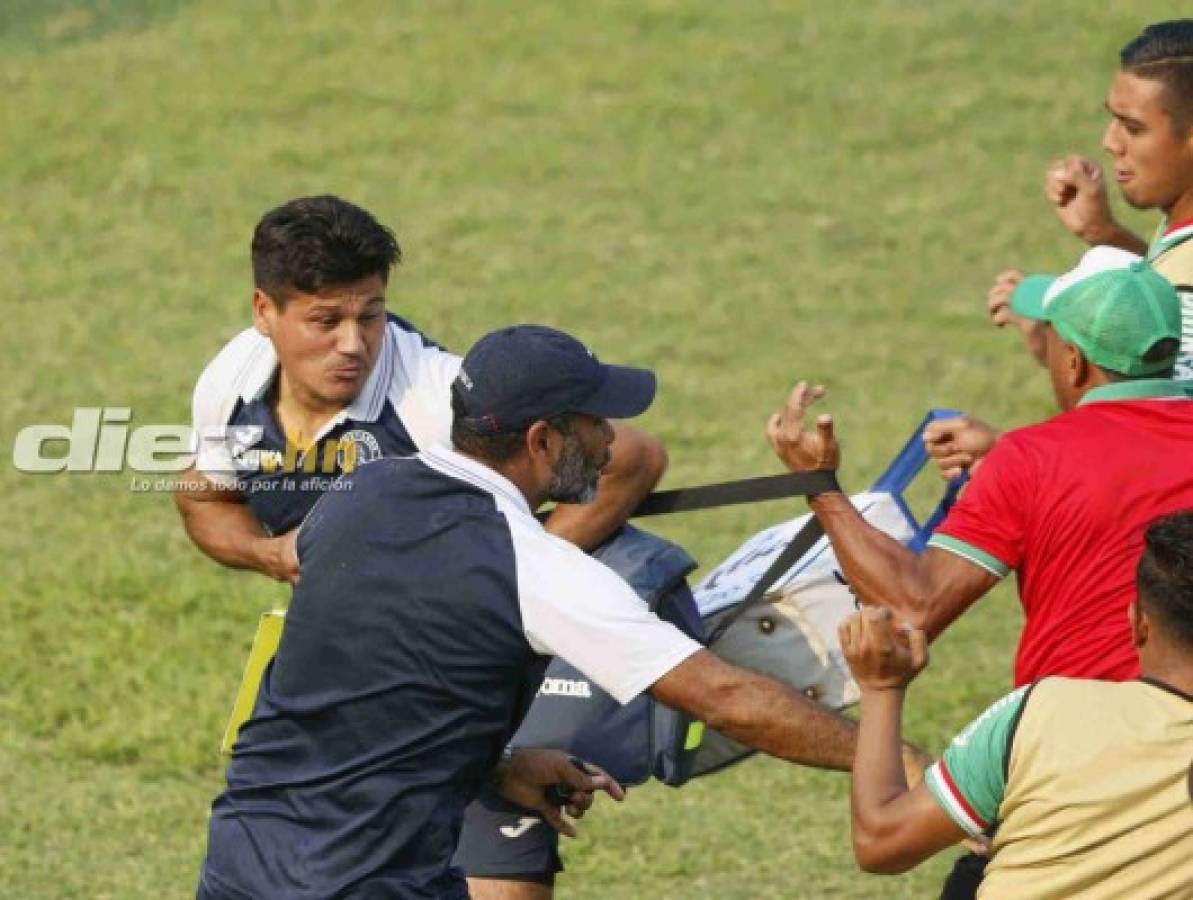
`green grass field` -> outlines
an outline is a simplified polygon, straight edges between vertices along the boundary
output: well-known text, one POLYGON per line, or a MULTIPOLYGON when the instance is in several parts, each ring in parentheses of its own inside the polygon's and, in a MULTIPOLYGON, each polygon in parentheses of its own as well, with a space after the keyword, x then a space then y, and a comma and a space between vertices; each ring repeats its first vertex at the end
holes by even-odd
MULTIPOLYGON (((334 192, 357 201, 397 228, 407 259, 391 286, 392 306, 455 349, 509 321, 543 321, 576 332, 607 358, 655 366, 663 388, 645 423, 671 450, 669 487, 774 471, 761 425, 797 377, 826 380, 845 445, 845 483, 864 488, 928 406, 953 405, 1011 425, 1049 413, 1048 383, 1010 336, 985 325, 981 300, 994 273, 1009 265, 1056 270, 1081 249, 1050 217, 1038 188, 1045 162, 1070 148, 1097 154, 1103 95, 1120 45, 1148 22, 1176 14, 1166 5, 1020 2, 823 4, 809 2, 541 4, 136 0, 0 0, 0 256, 8 272, 0 298, 0 469, 6 513, 0 537, 0 895, 16 899, 192 897, 209 803, 222 784, 217 745, 257 614, 286 600, 285 591, 261 577, 223 571, 188 545, 167 495, 129 492, 129 475, 20 475, 10 463, 15 432, 32 422, 69 422, 76 406, 131 406, 135 424, 188 422, 192 383, 207 359, 249 320, 248 235, 264 209, 302 193, 334 192)), ((639 788, 622 808, 599 807, 567 851, 560 898, 934 897, 948 859, 892 880, 858 874, 849 855, 846 777, 757 760, 685 789, 639 788)), ((1004 584, 943 638, 910 700, 909 735, 933 751, 1006 688, 1019 617, 1013 587, 1004 584)), ((712 565, 758 528, 801 511, 801 502, 672 517, 660 528, 712 565)))

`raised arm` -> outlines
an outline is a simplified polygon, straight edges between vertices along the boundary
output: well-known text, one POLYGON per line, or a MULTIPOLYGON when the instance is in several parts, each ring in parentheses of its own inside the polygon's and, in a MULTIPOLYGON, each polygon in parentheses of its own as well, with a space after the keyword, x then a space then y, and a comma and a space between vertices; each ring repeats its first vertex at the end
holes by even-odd
MULTIPOLYGON (((888 606, 904 620, 924 630, 932 640, 977 599, 998 582, 994 575, 963 557, 934 548, 919 556, 865 521, 844 493, 839 490, 820 494, 810 500, 810 506, 829 536, 843 573, 861 603, 888 606)), ((831 416, 819 415, 813 431, 804 427, 808 407, 825 395, 824 388, 800 382, 793 390, 783 410, 771 417, 766 433, 776 454, 791 471, 837 470, 840 458, 831 416)))
POLYGON ((966 415, 932 422, 925 428, 923 436, 925 450, 937 465, 943 477, 949 480, 958 477, 964 472, 974 470, 980 461, 993 447, 1001 435, 998 430, 979 420, 966 415))
POLYGON ((1102 169, 1097 162, 1079 155, 1072 154, 1051 164, 1045 173, 1044 192, 1056 215, 1068 230, 1090 246, 1110 245, 1141 255, 1147 252, 1147 245, 1144 240, 1120 224, 1114 217, 1110 207, 1102 169))
POLYGON ((809 502, 830 539, 844 575, 862 604, 888 606, 905 621, 924 631, 933 640, 975 601, 991 589, 998 581, 995 576, 961 556, 933 547, 920 556, 865 521, 843 493, 826 493, 809 502))
POLYGON ((1034 360, 1042 366, 1046 364, 1045 356, 1046 350, 1045 323, 1015 315, 1011 307, 1011 299, 1015 289, 1025 277, 1023 271, 1012 269, 1000 273, 986 296, 986 308, 992 322, 996 327, 1014 326, 1019 332, 1025 347, 1034 360))
POLYGON ((896 631, 890 610, 871 607, 845 621, 840 628, 840 643, 861 692, 859 737, 851 788, 851 831, 855 856, 861 868, 869 872, 894 873, 905 871, 965 837, 966 833, 947 816, 923 781, 909 790, 901 763, 901 720, 903 703, 907 685, 928 662, 927 637, 918 630, 896 631))

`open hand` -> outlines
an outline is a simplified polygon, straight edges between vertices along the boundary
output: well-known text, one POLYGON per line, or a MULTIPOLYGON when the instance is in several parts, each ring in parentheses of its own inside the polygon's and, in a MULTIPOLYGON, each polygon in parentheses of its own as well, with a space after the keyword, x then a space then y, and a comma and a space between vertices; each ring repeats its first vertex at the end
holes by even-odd
POLYGON ((815 430, 805 429, 806 412, 810 406, 826 395, 826 389, 821 385, 809 386, 806 381, 799 381, 793 389, 783 409, 770 417, 767 427, 767 437, 775 454, 790 471, 837 470, 840 462, 840 449, 834 435, 832 416, 825 414, 816 417, 815 430))
POLYGON ((895 626, 893 613, 885 607, 867 607, 843 621, 839 628, 840 644, 855 680, 862 691, 902 690, 928 663, 927 637, 922 630, 906 626, 899 628, 895 626))

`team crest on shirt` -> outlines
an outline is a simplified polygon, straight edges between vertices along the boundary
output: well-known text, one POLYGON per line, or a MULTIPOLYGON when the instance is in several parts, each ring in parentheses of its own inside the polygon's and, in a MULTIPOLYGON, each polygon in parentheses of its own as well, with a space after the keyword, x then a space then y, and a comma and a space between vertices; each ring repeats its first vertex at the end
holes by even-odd
POLYGON ((371 433, 362 429, 353 429, 344 433, 339 439, 339 447, 336 459, 339 468, 345 472, 352 472, 360 465, 377 460, 383 455, 377 438, 371 433))

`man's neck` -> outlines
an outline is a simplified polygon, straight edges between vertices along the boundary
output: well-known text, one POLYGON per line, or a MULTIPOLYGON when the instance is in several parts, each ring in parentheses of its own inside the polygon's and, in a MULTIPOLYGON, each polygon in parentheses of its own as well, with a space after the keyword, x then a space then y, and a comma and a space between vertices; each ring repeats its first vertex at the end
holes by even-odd
POLYGON ((1140 653, 1140 664, 1142 677, 1161 683, 1187 696, 1193 696, 1193 651, 1186 647, 1180 647, 1158 640, 1154 634, 1140 653))
POLYGON ((1193 220, 1193 189, 1180 196, 1172 206, 1164 210, 1166 218, 1166 227, 1170 228, 1175 225, 1193 220))
POLYGON ((280 371, 277 380, 273 405, 275 414, 285 433, 300 440, 309 440, 332 418, 337 415, 345 408, 345 404, 329 403, 305 391, 288 379, 284 371, 280 371))
POLYGON ((509 462, 501 463, 495 463, 482 457, 471 454, 453 446, 453 451, 481 465, 494 471, 512 483, 524 497, 530 510, 534 511, 546 501, 545 493, 537 489, 533 474, 525 464, 521 457, 509 462))
POLYGON ((1062 412, 1067 412, 1080 406, 1085 396, 1094 390, 1112 383, 1110 379, 1102 372, 1095 367, 1091 365, 1089 378, 1079 391, 1074 393, 1067 405, 1063 401, 1060 405, 1062 412))

